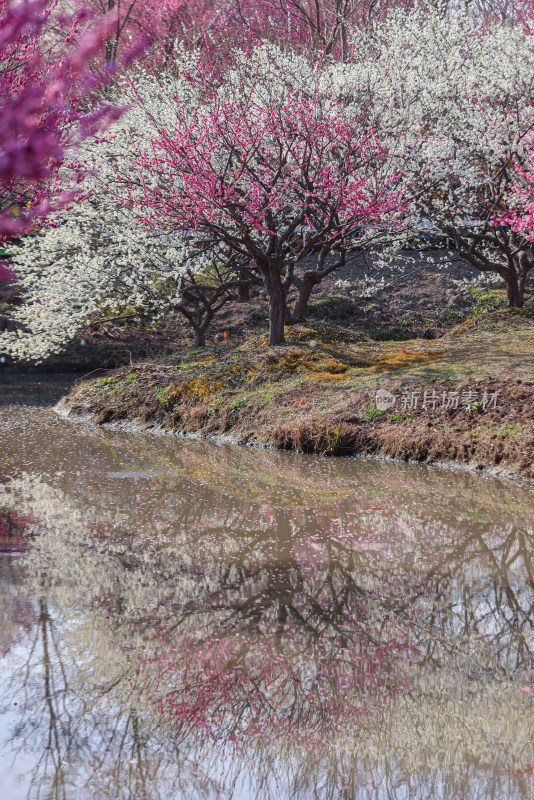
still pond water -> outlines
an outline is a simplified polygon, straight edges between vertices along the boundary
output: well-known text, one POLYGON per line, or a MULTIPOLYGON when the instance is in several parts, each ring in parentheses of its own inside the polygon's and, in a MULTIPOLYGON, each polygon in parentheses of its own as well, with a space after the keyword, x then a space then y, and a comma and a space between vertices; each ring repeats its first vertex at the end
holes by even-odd
POLYGON ((0 800, 372 800, 503 800, 534 797, 534 485, 445 469, 358 460, 317 458, 91 427, 57 418, 49 403, 63 383, 3 380, 0 400, 0 800))

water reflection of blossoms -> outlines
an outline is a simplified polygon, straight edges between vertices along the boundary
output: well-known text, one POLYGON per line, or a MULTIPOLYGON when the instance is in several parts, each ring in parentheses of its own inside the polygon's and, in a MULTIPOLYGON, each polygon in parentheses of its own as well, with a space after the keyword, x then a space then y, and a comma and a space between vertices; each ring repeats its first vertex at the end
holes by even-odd
POLYGON ((307 790, 322 797, 381 797, 386 785, 392 793, 409 785, 412 797, 520 797, 534 759, 532 712, 528 682, 534 645, 533 629, 532 532, 525 529, 471 526, 462 531, 442 524, 422 525, 404 508, 392 515, 370 508, 363 522, 349 513, 268 508, 250 515, 230 499, 224 507, 191 503, 191 496, 177 497, 166 535, 131 534, 135 514, 118 518, 112 503, 102 502, 98 510, 41 481, 25 477, 18 483, 17 503, 47 529, 25 561, 38 596, 52 603, 66 620, 61 650, 78 666, 70 686, 92 698, 88 705, 136 720, 138 745, 165 735, 206 759, 216 744, 233 752, 231 784, 238 780, 240 759, 254 758, 256 774, 290 787, 295 797, 307 790), (448 774, 448 790, 436 775, 448 774))

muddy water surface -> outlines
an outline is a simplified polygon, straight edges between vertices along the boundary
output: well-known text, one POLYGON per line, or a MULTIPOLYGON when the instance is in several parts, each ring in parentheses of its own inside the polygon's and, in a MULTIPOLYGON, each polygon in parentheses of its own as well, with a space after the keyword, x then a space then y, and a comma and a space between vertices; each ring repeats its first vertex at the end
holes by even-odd
POLYGON ((452 470, 372 461, 309 457, 91 427, 59 419, 50 408, 53 397, 62 391, 67 379, 3 380, 0 399, 0 800, 213 800, 439 800, 502 800, 534 797, 534 586, 534 485, 452 470))

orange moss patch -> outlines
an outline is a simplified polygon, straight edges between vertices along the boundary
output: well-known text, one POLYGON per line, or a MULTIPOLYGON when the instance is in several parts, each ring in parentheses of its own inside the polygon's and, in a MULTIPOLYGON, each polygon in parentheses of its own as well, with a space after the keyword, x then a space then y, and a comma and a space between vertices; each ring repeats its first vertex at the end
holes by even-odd
POLYGON ((312 371, 307 374, 306 379, 310 383, 314 382, 318 382, 339 381, 344 379, 345 375, 342 373, 333 373, 314 371, 312 371))
POLYGON ((165 409, 169 409, 176 405, 185 399, 190 400, 206 400, 212 397, 212 395, 223 388, 224 384, 222 381, 210 381, 205 377, 200 377, 189 380, 179 384, 172 384, 161 391, 159 397, 161 403, 165 409))

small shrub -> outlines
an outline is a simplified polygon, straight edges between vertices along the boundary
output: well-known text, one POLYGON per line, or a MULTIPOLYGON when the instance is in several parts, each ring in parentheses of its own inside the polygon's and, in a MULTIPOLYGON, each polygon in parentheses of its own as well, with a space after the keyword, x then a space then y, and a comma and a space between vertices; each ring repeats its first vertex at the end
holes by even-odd
POLYGON ((484 410, 484 405, 482 400, 481 400, 474 402, 464 408, 464 411, 469 412, 477 411, 480 412, 484 410))
POLYGON ((363 409, 362 418, 365 422, 371 422, 375 420, 380 416, 382 412, 374 406, 370 406, 363 409))
POLYGON ((246 402, 247 401, 243 398, 239 398, 234 401, 230 404, 229 409, 230 411, 234 411, 238 410, 244 406, 246 402))

